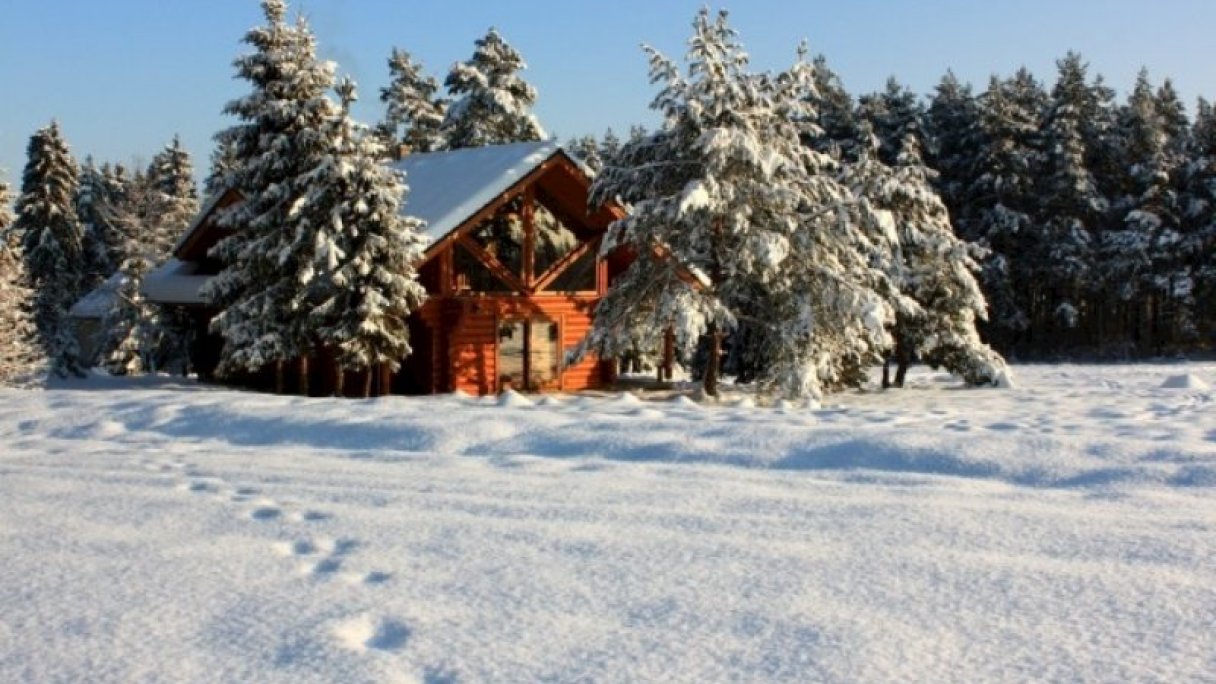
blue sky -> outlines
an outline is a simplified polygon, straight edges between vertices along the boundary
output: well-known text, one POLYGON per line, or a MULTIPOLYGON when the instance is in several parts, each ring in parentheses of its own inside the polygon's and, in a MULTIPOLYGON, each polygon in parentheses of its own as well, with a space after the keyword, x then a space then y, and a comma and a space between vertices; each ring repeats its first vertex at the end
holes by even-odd
MULTIPOLYGON (((238 42, 246 29, 261 21, 257 0, 6 0, 0 16, 0 167, 11 182, 18 181, 29 135, 54 117, 59 119, 76 155, 121 162, 145 161, 178 132, 199 166, 205 166, 213 133, 229 124, 220 112, 225 102, 246 89, 232 77, 231 59, 245 48, 238 42)), ((1054 61, 1070 49, 1077 50, 1120 91, 1129 88, 1141 64, 1149 68, 1155 81, 1171 76, 1189 104, 1199 95, 1216 96, 1213 68, 1216 63, 1216 2, 1205 0, 1005 0, 998 2, 963 0, 880 1, 750 0, 730 5, 732 20, 759 69, 779 68, 788 64, 800 39, 808 39, 813 52, 823 52, 854 94, 877 90, 892 73, 919 92, 928 92, 948 67, 980 87, 992 73, 1008 74, 1023 64, 1049 83, 1054 77, 1054 61)), ((702 0, 659 0, 486 2, 478 0, 308 0, 291 4, 310 18, 324 54, 360 83, 363 99, 355 113, 369 122, 380 117, 377 89, 387 81, 385 59, 394 44, 408 49, 440 77, 454 61, 468 58, 475 39, 495 25, 531 64, 524 76, 541 90, 537 113, 549 131, 562 137, 655 121, 647 108, 652 93, 639 44, 650 43, 672 56, 681 56, 692 18, 702 0)))

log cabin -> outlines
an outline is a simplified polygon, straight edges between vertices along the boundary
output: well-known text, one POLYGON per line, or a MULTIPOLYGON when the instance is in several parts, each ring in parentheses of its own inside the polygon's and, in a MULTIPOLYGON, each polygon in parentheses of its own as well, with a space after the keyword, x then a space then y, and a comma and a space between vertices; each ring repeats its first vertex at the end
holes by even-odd
MULTIPOLYGON (((614 380, 614 363, 592 357, 568 365, 565 352, 582 339, 591 326, 595 308, 612 281, 629 263, 625 254, 600 255, 600 244, 609 223, 625 215, 621 206, 610 203, 593 211, 588 209, 589 173, 553 141, 521 143, 406 156, 394 165, 404 173, 409 190, 401 211, 425 221, 426 252, 416 271, 429 296, 409 323, 412 353, 394 374, 387 367, 373 369, 365 376, 344 379, 343 387, 366 387, 371 394, 424 394, 460 391, 481 396, 509 389, 538 392, 575 391, 603 387, 614 380)), ((217 212, 242 199, 232 190, 210 201, 174 249, 172 259, 146 277, 142 290, 151 301, 191 309, 198 329, 191 360, 201 379, 211 379, 223 342, 207 330, 212 315, 199 290, 222 266, 207 254, 226 232, 215 220, 217 212)), ((314 394, 332 394, 333 358, 322 350, 313 357, 293 362, 298 380, 294 390, 314 394)), ((243 379, 246 384, 267 387, 267 372, 243 379)))

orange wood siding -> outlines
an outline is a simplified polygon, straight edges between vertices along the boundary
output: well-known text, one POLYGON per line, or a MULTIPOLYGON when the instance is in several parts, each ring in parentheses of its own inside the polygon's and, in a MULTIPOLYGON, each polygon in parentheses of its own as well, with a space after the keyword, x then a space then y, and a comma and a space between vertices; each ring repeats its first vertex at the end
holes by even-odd
POLYGON ((496 319, 492 312, 475 313, 465 312, 450 338, 452 371, 455 382, 455 389, 471 394, 478 395, 496 393, 497 387, 496 338, 497 334, 496 319))
MULTIPOLYGON (((562 386, 565 391, 577 391, 598 388, 604 385, 599 360, 593 356, 588 356, 575 365, 564 368, 562 376, 562 386)), ((563 352, 568 351, 579 343, 591 328, 592 318, 590 310, 567 313, 563 319, 564 323, 562 333, 563 352)))

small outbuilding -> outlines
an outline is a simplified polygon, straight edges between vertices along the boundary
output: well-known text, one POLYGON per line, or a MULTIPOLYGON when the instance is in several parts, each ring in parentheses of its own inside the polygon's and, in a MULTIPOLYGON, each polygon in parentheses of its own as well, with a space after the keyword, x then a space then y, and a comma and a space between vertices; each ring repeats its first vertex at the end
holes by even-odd
MULTIPOLYGON (((429 244, 417 269, 429 298, 410 320, 411 354, 396 373, 374 369, 371 378, 348 378, 345 387, 372 386, 372 394, 425 394, 457 391, 485 395, 511 389, 526 391, 574 391, 602 387, 614 380, 614 364, 591 357, 568 365, 565 352, 580 341, 592 325, 594 310, 613 279, 629 264, 626 254, 600 255, 600 246, 608 225, 625 212, 613 203, 591 212, 588 208, 589 174, 553 141, 520 143, 408 156, 394 164, 405 173, 409 192, 401 211, 426 221, 425 234, 429 244)), ((200 295, 200 288, 221 269, 207 253, 226 233, 215 221, 216 212, 242 199, 231 191, 211 201, 173 251, 173 259, 145 277, 143 292, 152 301, 189 307, 195 315, 199 335, 191 359, 202 378, 212 375, 223 341, 206 331, 214 313, 200 295)), ((333 362, 322 353, 306 362, 309 391, 324 395, 332 385, 333 362)))

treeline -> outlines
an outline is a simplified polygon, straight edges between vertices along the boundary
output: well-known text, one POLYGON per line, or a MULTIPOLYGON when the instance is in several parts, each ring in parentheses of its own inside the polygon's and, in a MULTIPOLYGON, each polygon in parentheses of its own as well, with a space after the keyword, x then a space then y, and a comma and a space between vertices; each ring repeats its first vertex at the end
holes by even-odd
POLYGON ((182 312, 149 304, 139 292, 144 274, 167 258, 172 247, 199 209, 191 159, 176 136, 146 167, 130 171, 124 165, 77 163, 57 123, 53 122, 31 136, 15 217, 8 213, 9 190, 0 183, 0 308, 8 323, 2 332, 0 382, 28 379, 35 370, 48 363, 50 371, 61 376, 80 374, 95 362, 118 374, 163 370, 185 372, 188 361, 189 325, 182 312), (75 303, 99 286, 111 293, 104 304, 95 358, 85 358, 68 314, 75 303))
MULTIPOLYGON (((989 306, 989 318, 980 326, 986 340, 1005 354, 1024 359, 1070 357, 1129 358, 1210 349, 1216 336, 1216 119, 1210 102, 1199 98, 1192 120, 1169 79, 1156 88, 1143 71, 1123 103, 1100 75, 1091 75, 1082 56, 1071 52, 1059 61, 1056 80, 1049 88, 1024 69, 1008 77, 993 77, 980 93, 948 72, 929 98, 920 97, 892 77, 883 91, 853 97, 822 55, 813 61, 815 92, 807 97, 817 111, 816 130, 804 142, 844 163, 854 163, 875 143, 882 163, 895 164, 908 136, 915 140, 934 176, 933 184, 947 206, 956 235, 982 248, 980 281, 989 306)), ((590 136, 570 140, 568 147, 595 169, 619 164, 620 139, 610 130, 600 141, 590 136)), ((635 129, 632 141, 645 135, 635 129)))

